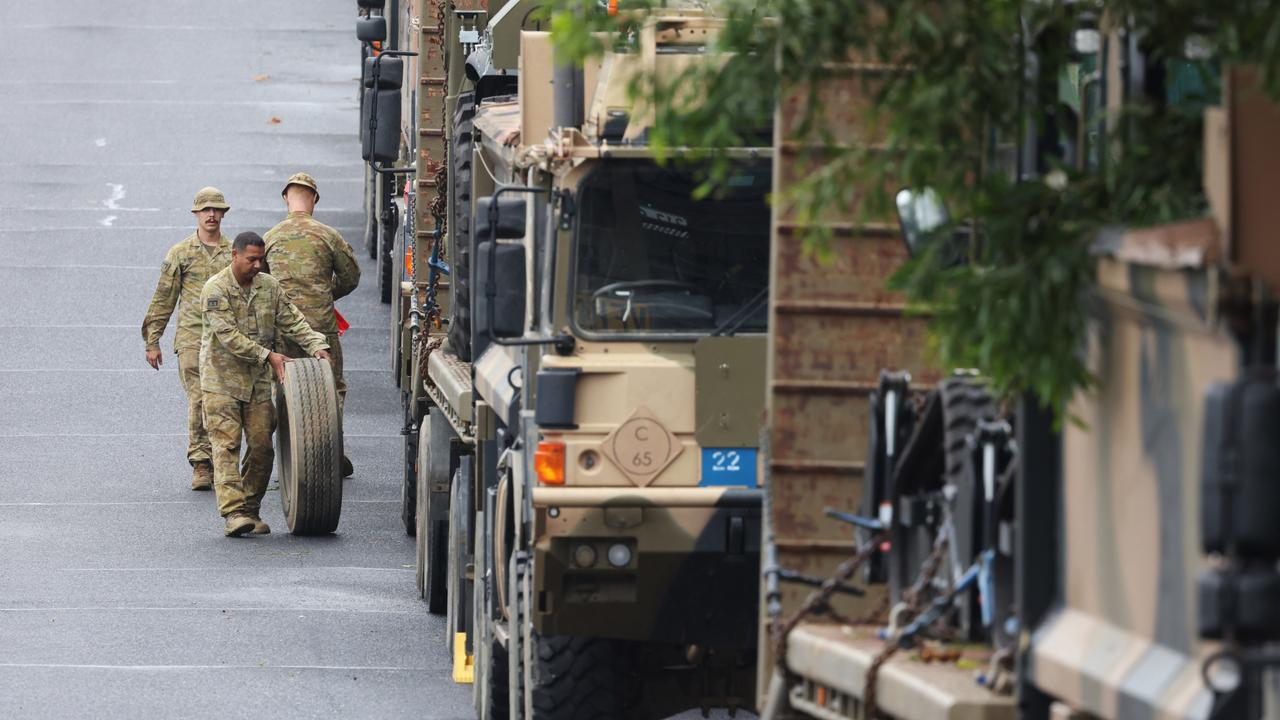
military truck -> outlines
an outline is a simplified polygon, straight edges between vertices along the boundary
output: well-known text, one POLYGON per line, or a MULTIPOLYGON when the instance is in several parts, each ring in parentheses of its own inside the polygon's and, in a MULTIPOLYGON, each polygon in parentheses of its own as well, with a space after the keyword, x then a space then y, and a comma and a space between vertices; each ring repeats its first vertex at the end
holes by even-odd
POLYGON ((541 30, 533 1, 488 4, 387 2, 381 12, 400 15, 400 33, 364 62, 364 148, 374 178, 394 177, 404 193, 392 198, 375 179, 378 234, 393 241, 392 337, 405 408, 406 451, 403 519, 417 539, 419 588, 430 612, 445 614, 456 680, 473 682, 480 717, 663 717, 690 707, 750 707, 755 695, 761 495, 756 464, 763 400, 771 153, 767 147, 732 149, 732 171, 724 192, 695 200, 704 168, 689 158, 661 165, 647 140, 653 117, 629 102, 626 87, 638 71, 672 72, 690 62, 713 62, 704 51, 720 24, 701 12, 671 10, 635 20, 636 32, 586 68, 558 63, 549 33, 541 30))
MULTIPOLYGON (((932 368, 922 353, 925 317, 905 314, 904 298, 884 290, 882 280, 907 258, 911 237, 941 209, 927 191, 903 191, 899 217, 833 223, 832 260, 824 265, 803 255, 804 223, 782 211, 774 218, 769 380, 765 571, 760 678, 762 718, 1277 718, 1274 639, 1280 626, 1280 583, 1273 517, 1280 501, 1271 432, 1275 399, 1277 256, 1267 247, 1278 213, 1261 188, 1275 186, 1280 114, 1258 88, 1258 71, 1226 67, 1221 105, 1205 110, 1205 190, 1212 207, 1211 217, 1153 227, 1111 228, 1093 240, 1097 274, 1086 355, 1100 385, 1074 399, 1069 412, 1080 421, 1055 430, 1052 414, 1033 401, 1002 409, 983 388, 980 373, 932 368), (827 578, 822 591, 788 581, 797 575, 827 578)), ((1102 28, 1086 46, 1078 134, 1070 143, 1036 143, 1035 147, 1074 147, 1062 160, 1089 167, 1103 143, 1126 140, 1097 110, 1144 92, 1172 101, 1178 68, 1152 61, 1124 28, 1102 28)), ((846 99, 829 116, 867 102, 877 74, 896 69, 853 63, 833 69, 822 95, 846 99)), ((841 143, 866 141, 856 123, 832 122, 841 143)), ((1045 168, 1032 148, 1022 175, 1032 179, 1045 168)), ((779 156, 777 178, 794 177, 793 153, 779 156)), ((785 132, 793 104, 782 102, 778 120, 785 132)))

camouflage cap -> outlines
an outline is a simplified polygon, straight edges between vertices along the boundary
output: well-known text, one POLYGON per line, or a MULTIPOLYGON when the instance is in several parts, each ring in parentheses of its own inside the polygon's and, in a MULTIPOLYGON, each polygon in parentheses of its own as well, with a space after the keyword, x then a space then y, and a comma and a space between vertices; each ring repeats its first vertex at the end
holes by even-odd
POLYGON ((286 193, 290 185, 298 185, 306 187, 314 191, 318 201, 319 197, 319 192, 315 181, 310 175, 300 172, 292 175, 288 180, 282 192, 282 196, 286 193))
POLYGON ((230 206, 226 202, 223 193, 219 190, 213 187, 204 187, 197 192, 193 201, 192 212, 196 212, 208 208, 212 208, 224 210, 229 210, 230 206))

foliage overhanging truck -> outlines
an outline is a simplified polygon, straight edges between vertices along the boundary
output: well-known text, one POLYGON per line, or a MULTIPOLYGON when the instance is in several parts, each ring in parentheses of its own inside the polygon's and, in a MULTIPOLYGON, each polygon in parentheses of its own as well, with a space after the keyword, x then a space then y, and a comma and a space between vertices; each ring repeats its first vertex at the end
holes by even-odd
MULTIPOLYGON (((923 356, 925 317, 908 314, 904 296, 885 289, 883 280, 905 261, 943 211, 929 192, 899 191, 899 216, 833 223, 829 262, 819 264, 804 254, 805 220, 782 212, 775 217, 770 342, 765 569, 760 685, 762 717, 935 719, 1273 718, 1280 712, 1274 643, 1280 630, 1277 425, 1280 421, 1276 313, 1280 273, 1274 241, 1278 213, 1263 188, 1274 188, 1280 163, 1280 112, 1264 93, 1255 68, 1212 64, 1222 89, 1203 112, 1204 144, 1160 150, 1203 154, 1203 207, 1183 221, 1108 228, 1078 242, 1091 254, 1087 328, 1080 350, 1099 385, 1074 397, 1066 411, 1077 420, 1055 428, 1053 413, 1031 398, 1002 407, 975 372, 941 372, 923 356), (797 574, 830 578, 821 592, 790 582, 797 574)), ((1099 159, 1149 143, 1115 109, 1126 100, 1175 107, 1205 53, 1190 43, 1186 56, 1156 57, 1123 21, 1077 32, 1078 82, 1056 85, 1080 92, 1074 123, 1031 125, 1025 166, 1005 171, 1037 184, 1055 167, 1100 174, 1099 159)), ((833 67, 822 96, 869 104, 879 75, 910 69, 848 63, 833 67)), ((797 153, 780 156, 775 184, 797 176, 797 153)), ((796 105, 783 99, 778 125, 788 127, 796 105)))
POLYGON ((473 679, 481 718, 662 717, 692 707, 752 707, 755 691, 761 514, 757 458, 764 387, 771 155, 768 148, 736 148, 725 190, 695 200, 704 170, 692 161, 661 164, 646 139, 653 117, 628 102, 627 85, 640 70, 662 72, 704 59, 719 23, 701 13, 673 10, 635 19, 634 31, 585 68, 559 64, 532 1, 481 4, 396 2, 365 10, 366 50, 362 127, 378 246, 391 248, 393 354, 404 398, 406 446, 403 518, 418 541, 419 589, 432 612, 445 614, 456 679, 473 679), (387 24, 401 31, 384 43, 387 24))

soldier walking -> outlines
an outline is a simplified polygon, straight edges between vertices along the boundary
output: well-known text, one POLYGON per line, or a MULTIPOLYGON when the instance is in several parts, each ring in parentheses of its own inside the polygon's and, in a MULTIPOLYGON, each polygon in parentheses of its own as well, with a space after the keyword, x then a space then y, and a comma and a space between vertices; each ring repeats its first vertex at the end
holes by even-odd
MULTIPOLYGON (((330 348, 333 373, 338 396, 340 419, 343 411, 347 386, 343 372, 343 356, 335 314, 334 301, 352 292, 359 284, 360 270, 351 247, 336 230, 314 219, 313 211, 320 198, 315 180, 306 173, 296 173, 289 178, 282 192, 288 211, 287 217, 265 234, 267 272, 276 278, 313 329, 324 334, 330 348)), ((306 357, 303 349, 287 341, 281 345, 282 352, 289 357, 306 357)), ((353 475, 354 469, 344 450, 341 458, 343 478, 353 475)))
POLYGON ((220 191, 212 187, 206 187, 196 192, 191 211, 196 217, 197 227, 194 233, 172 247, 166 254, 154 294, 142 324, 147 363, 158 371, 163 363, 160 340, 174 310, 179 310, 173 348, 177 356, 180 381, 187 395, 188 413, 188 439, 187 458, 193 469, 191 488, 195 490, 211 490, 213 483, 210 443, 203 421, 201 401, 202 397, 199 372, 199 357, 202 324, 199 295, 207 279, 230 264, 232 242, 220 232, 221 222, 229 207, 220 191))
POLYGON ((203 331, 200 352, 200 372, 205 420, 213 450, 213 467, 219 512, 225 519, 225 536, 270 533, 269 526, 260 519, 261 502, 267 487, 274 457, 271 437, 277 423, 270 376, 283 380, 286 357, 272 350, 278 339, 287 339, 305 350, 308 356, 330 360, 324 335, 311 329, 298 309, 291 303, 276 279, 261 272, 264 266, 265 242, 254 232, 239 233, 233 244, 230 266, 214 275, 203 289, 199 301, 203 311, 203 331), (247 445, 241 465, 241 437, 247 445))

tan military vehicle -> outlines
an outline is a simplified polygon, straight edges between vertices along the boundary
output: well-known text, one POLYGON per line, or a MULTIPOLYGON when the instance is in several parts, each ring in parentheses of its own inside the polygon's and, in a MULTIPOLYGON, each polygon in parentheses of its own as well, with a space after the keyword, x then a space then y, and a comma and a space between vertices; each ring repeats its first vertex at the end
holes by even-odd
POLYGON ((652 120, 627 101, 626 85, 639 69, 665 70, 701 60, 718 23, 698 12, 669 11, 639 21, 636 35, 585 69, 557 66, 550 36, 536 25, 535 2, 488 4, 386 3, 404 32, 366 63, 366 150, 376 175, 415 172, 393 204, 402 227, 392 228, 405 273, 392 315, 406 408, 405 528, 418 537, 420 587, 431 611, 446 614, 456 680, 474 680, 480 717, 663 717, 693 707, 751 707, 755 696, 761 501, 756 460, 763 403, 771 167, 768 148, 741 148, 726 193, 695 201, 700 169, 685 163, 659 165, 645 139, 652 120), (397 113, 391 94, 413 113, 397 113))
MULTIPOLYGON (((1087 356, 1101 384, 1073 401, 1071 412, 1083 422, 1054 431, 1050 415, 1033 404, 1003 409, 986 395, 979 377, 931 369, 922 357, 924 318, 904 314, 903 299, 883 290, 883 280, 908 254, 898 234, 938 209, 926 191, 900 194, 902 221, 833 224, 832 260, 818 264, 802 254, 803 225, 783 211, 774 219, 771 311, 764 606, 760 679, 762 718, 1258 718, 1279 716, 1272 645, 1280 626, 1277 460, 1274 440, 1280 391, 1276 384, 1276 294, 1280 272, 1272 238, 1280 210, 1261 188, 1274 188, 1280 162, 1280 112, 1257 90, 1257 72, 1228 67, 1220 107, 1206 109, 1205 190, 1213 205, 1212 218, 1148 228, 1115 228, 1093 243, 1098 260, 1087 356), (828 579, 823 593, 790 581, 805 576, 828 579)), ((1095 34, 1079 107, 1085 116, 1140 89, 1171 93, 1175 68, 1151 66, 1121 32, 1095 34)), ((825 97, 864 98, 866 75, 885 68, 852 65, 834 70, 825 97)), ((1074 159, 1085 167, 1100 142, 1081 121, 1074 159)), ((779 157, 777 178, 786 178, 795 154, 779 157)))

